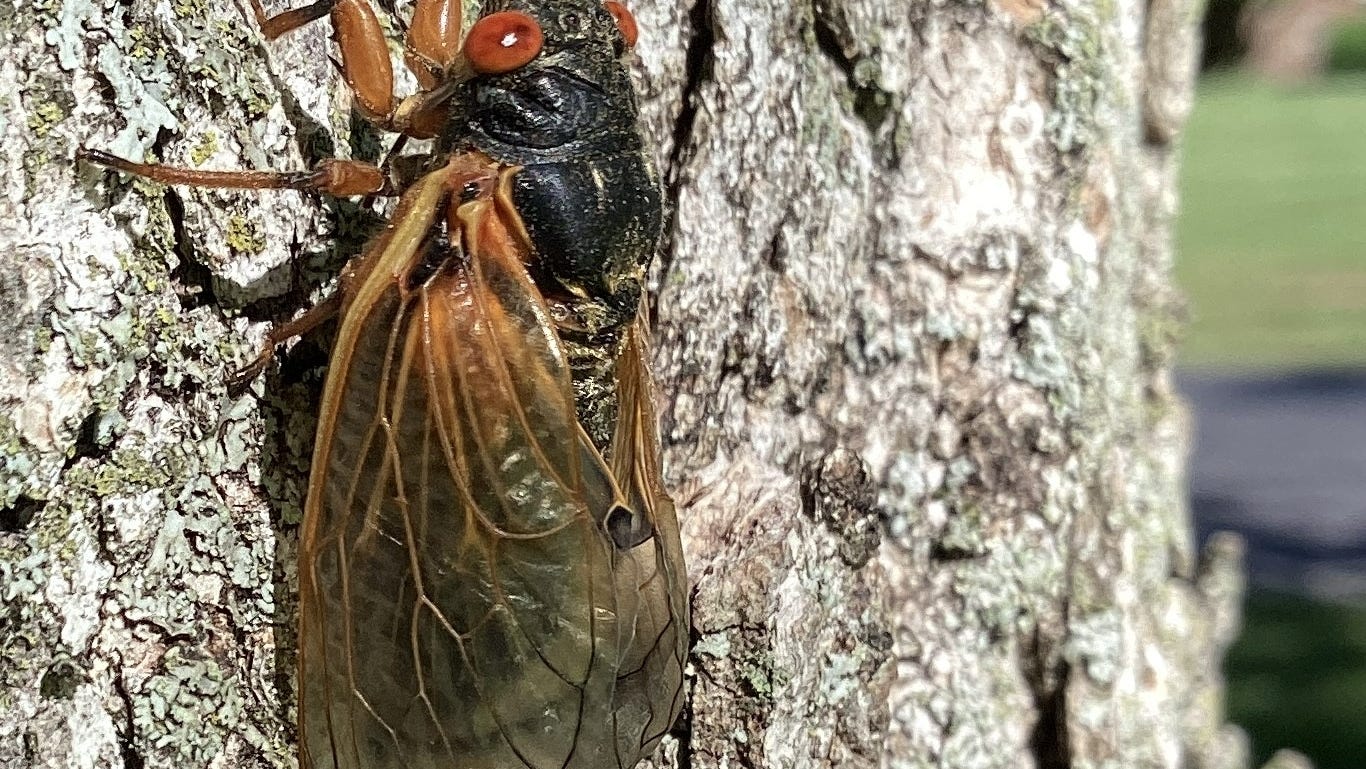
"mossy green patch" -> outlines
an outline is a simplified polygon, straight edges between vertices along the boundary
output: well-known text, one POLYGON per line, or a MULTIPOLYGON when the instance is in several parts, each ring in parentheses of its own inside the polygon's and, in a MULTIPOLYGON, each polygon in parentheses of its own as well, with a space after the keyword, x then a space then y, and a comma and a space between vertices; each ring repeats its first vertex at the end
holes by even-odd
POLYGON ((200 166, 210 157, 218 151, 219 146, 217 133, 213 131, 205 131, 200 137, 190 152, 190 158, 192 163, 196 166, 200 166))
POLYGON ((227 227, 227 243, 233 250, 243 253, 253 254, 260 253, 266 247, 266 240, 258 224, 234 213, 229 219, 227 227))
POLYGON ((1224 368, 1366 365, 1366 262, 1362 259, 1366 233, 1360 213, 1366 209, 1366 184, 1362 184, 1362 169, 1366 169, 1366 142, 1361 141, 1361 126, 1366 125, 1366 101, 1359 97, 1366 78, 1345 76, 1294 88, 1278 87, 1229 74, 1203 80, 1187 131, 1181 185, 1183 204, 1176 230, 1178 245, 1177 280, 1190 299, 1191 325, 1180 358, 1187 365, 1224 368))

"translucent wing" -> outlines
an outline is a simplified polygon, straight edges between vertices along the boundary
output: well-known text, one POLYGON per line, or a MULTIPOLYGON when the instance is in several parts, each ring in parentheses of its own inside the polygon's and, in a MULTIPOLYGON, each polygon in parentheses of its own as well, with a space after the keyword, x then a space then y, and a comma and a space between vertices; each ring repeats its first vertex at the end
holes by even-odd
MULTIPOLYGON (((323 403, 300 555, 300 717, 303 764, 321 769, 629 769, 676 712, 676 701, 657 704, 640 680, 654 668, 661 637, 678 638, 679 587, 660 589, 662 574, 680 576, 675 544, 662 548, 656 535, 622 552, 604 525, 627 505, 612 475, 577 423, 566 361, 543 302, 521 263, 505 200, 467 202, 447 225, 453 248, 420 285, 409 285, 444 222, 450 179, 442 170, 423 179, 406 194, 390 229, 365 258, 348 293, 323 403)), ((681 652, 670 652, 667 667, 681 669, 681 652)))
POLYGON ((620 482, 629 508, 640 516, 654 536, 619 556, 615 570, 618 594, 634 591, 640 597, 635 626, 636 636, 620 670, 616 696, 620 710, 633 712, 632 723, 642 725, 640 734, 619 734, 623 755, 634 745, 642 745, 648 753, 673 723, 682 705, 682 683, 688 640, 687 582, 675 509, 662 484, 657 437, 657 420, 652 400, 653 388, 645 358, 648 347, 645 321, 640 317, 629 331, 617 368, 619 411, 611 454, 612 475, 620 482))

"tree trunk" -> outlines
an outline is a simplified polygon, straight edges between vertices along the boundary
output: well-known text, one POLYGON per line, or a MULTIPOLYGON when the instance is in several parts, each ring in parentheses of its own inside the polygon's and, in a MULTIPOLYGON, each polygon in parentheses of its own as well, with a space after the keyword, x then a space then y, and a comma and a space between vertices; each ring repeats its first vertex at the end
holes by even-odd
MULTIPOLYGON (((655 352, 668 483, 679 505, 695 588, 691 704, 657 764, 696 767, 1242 767, 1243 740, 1222 722, 1220 658, 1236 627, 1237 544, 1221 541, 1197 563, 1181 482, 1188 424, 1168 379, 1179 306, 1169 282, 1176 143, 1190 100, 1199 2, 788 0, 637 0, 642 101, 670 191, 670 234, 656 265, 655 352)), ((299 169, 326 155, 378 157, 384 142, 355 118, 327 56, 326 21, 267 46, 237 3, 71 0, 0 7, 0 134, 7 150, 0 208, 0 395, 0 767, 280 767, 293 765, 294 553, 327 335, 305 339, 244 398, 227 394, 223 376, 253 356, 265 327, 317 298, 371 230, 360 206, 298 195, 167 189, 72 163, 77 144, 202 167, 299 169)))

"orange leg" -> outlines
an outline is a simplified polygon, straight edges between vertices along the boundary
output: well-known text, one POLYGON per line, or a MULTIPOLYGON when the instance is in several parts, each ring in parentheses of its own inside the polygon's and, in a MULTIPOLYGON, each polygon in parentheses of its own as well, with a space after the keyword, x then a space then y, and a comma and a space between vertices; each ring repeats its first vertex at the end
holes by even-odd
POLYGON ((252 0, 253 11, 259 27, 268 40, 274 40, 290 31, 322 18, 332 12, 335 0, 318 0, 309 6, 284 12, 272 17, 268 16, 259 0, 252 0))
POLYGON ((374 165, 357 161, 330 159, 321 161, 313 171, 295 172, 235 171, 208 171, 156 164, 139 163, 114 156, 107 153, 82 147, 77 150, 77 159, 147 178, 163 184, 181 184, 199 187, 243 189, 288 189, 320 192, 338 197, 376 194, 395 195, 381 170, 374 165))
POLYGON ((405 42, 405 62, 410 70, 416 75, 423 89, 430 91, 436 88, 459 55, 461 46, 461 0, 417 0, 405 42))
POLYGON ((461 0, 416 0, 411 24, 408 29, 405 44, 405 63, 418 79, 423 91, 404 100, 396 110, 396 118, 410 128, 405 132, 420 138, 437 136, 446 122, 448 111, 445 105, 456 85, 473 75, 461 54, 461 0))
POLYGON ((253 12, 264 35, 271 40, 327 15, 331 15, 335 40, 340 48, 342 75, 356 97, 357 110, 368 120, 382 129, 421 138, 431 138, 439 133, 445 120, 444 102, 449 98, 452 89, 439 87, 448 79, 447 71, 458 58, 461 26, 460 0, 418 0, 408 32, 405 60, 424 88, 423 92, 401 100, 395 97, 392 67, 384 34, 376 15, 368 0, 319 0, 310 5, 271 16, 266 14, 260 0, 252 0, 253 12))
POLYGON ((337 290, 293 320, 272 326, 260 351, 255 359, 242 368, 230 375, 227 384, 229 393, 235 395, 242 393, 250 383, 260 375, 274 358, 276 348, 281 344, 293 338, 301 336, 315 329, 338 314, 342 306, 343 296, 341 291, 337 290))
MULTIPOLYGON (((77 152, 78 159, 145 177, 164 184, 183 184, 200 187, 250 189, 289 189, 315 191, 338 196, 378 194, 395 194, 380 169, 370 164, 338 159, 323 160, 313 172, 268 172, 250 171, 232 172, 208 171, 134 162, 99 151, 80 148, 77 152)), ((284 341, 306 333, 337 314, 341 306, 342 293, 336 292, 295 319, 272 328, 261 351, 253 361, 228 378, 229 393, 239 394, 261 373, 274 357, 275 348, 284 341)))
MULTIPOLYGON (((381 169, 368 163, 336 159, 323 160, 312 172, 210 171, 136 162, 117 157, 104 152, 80 147, 76 153, 77 159, 144 177, 163 184, 182 184, 201 187, 247 189, 289 189, 320 192, 338 196, 396 193, 381 169)), ((338 314, 344 302, 344 287, 312 307, 296 319, 275 326, 269 331, 264 345, 254 360, 228 378, 229 393, 240 394, 273 360, 276 348, 285 341, 307 333, 338 314)), ((485 156, 472 153, 450 159, 454 167, 448 181, 457 203, 461 196, 488 194, 498 166, 485 156)), ((364 259, 347 266, 348 273, 364 268, 364 259)), ((291 23, 297 26, 311 20, 302 12, 291 23)), ((357 278, 343 274, 343 284, 357 278)))

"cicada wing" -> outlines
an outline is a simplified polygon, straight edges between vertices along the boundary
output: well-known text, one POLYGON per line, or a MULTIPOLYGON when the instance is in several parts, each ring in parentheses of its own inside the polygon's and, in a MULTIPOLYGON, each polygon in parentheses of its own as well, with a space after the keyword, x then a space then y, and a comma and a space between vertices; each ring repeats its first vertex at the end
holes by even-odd
POLYGON ((617 365, 619 411, 611 455, 612 470, 631 508, 639 512, 654 535, 618 557, 616 576, 618 593, 634 592, 639 598, 634 639, 618 679, 619 722, 634 727, 618 734, 621 750, 650 751, 675 720, 681 708, 689 626, 686 577, 679 528, 674 505, 664 489, 661 474, 652 382, 646 358, 648 336, 644 319, 640 317, 630 330, 617 365))
POLYGON ((409 264, 437 220, 444 181, 434 174, 417 183, 403 198, 394 217, 396 227, 385 232, 360 262, 363 278, 348 291, 324 391, 301 537, 299 560, 300 603, 299 704, 301 765, 315 769, 357 769, 373 755, 396 748, 396 731, 373 712, 372 701, 383 711, 412 685, 412 665, 405 664, 403 647, 392 639, 386 648, 378 636, 398 639, 405 621, 403 607, 412 603, 414 592, 403 564, 407 563, 406 542, 390 509, 370 504, 371 493, 393 487, 379 476, 392 470, 391 437, 384 428, 392 397, 392 374, 404 334, 413 320, 412 308, 392 283, 375 277, 409 264), (368 660, 354 655, 363 648, 371 652, 368 660), (390 566, 376 570, 371 564, 387 560, 390 566), (384 654, 392 665, 373 658, 384 654))
POLYGON ((301 738, 306 764, 316 769, 464 768, 477 769, 550 769, 611 766, 579 759, 610 739, 616 674, 627 651, 612 568, 616 554, 599 521, 622 495, 577 425, 567 364, 543 303, 508 240, 485 233, 491 206, 477 201, 460 209, 468 259, 454 255, 420 287, 405 287, 397 276, 416 260, 444 202, 428 177, 404 197, 405 214, 383 242, 343 321, 327 386, 301 547, 301 738))

